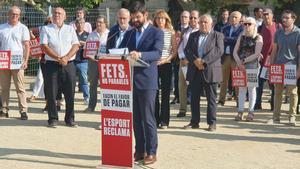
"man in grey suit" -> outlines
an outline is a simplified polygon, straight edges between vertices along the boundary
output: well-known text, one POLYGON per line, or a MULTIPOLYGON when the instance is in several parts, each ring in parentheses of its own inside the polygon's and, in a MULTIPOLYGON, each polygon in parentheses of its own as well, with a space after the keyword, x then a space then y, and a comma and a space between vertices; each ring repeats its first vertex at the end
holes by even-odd
POLYGON ((207 124, 209 125, 208 130, 212 131, 216 130, 216 113, 217 105, 216 101, 217 97, 217 86, 222 80, 222 72, 221 57, 224 51, 223 36, 221 33, 216 32, 212 30, 212 25, 213 21, 211 16, 207 14, 200 16, 199 23, 200 28, 199 31, 192 33, 190 36, 184 52, 187 57, 189 64, 187 75, 187 80, 190 82, 192 95, 191 102, 191 106, 192 118, 189 124, 183 127, 186 129, 193 128, 199 128, 200 116, 200 99, 201 91, 205 91, 207 100, 207 124))

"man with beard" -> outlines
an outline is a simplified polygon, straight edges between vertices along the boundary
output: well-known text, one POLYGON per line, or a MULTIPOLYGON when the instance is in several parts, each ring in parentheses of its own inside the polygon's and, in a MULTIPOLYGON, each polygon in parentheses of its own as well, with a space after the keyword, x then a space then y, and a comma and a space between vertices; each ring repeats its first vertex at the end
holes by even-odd
POLYGON ((158 88, 158 84, 157 81, 158 77, 157 62, 160 58, 162 54, 163 42, 163 32, 157 28, 149 24, 148 17, 148 13, 144 5, 139 2, 134 2, 130 9, 132 25, 135 29, 133 29, 124 37, 124 41, 128 41, 128 46, 122 45, 119 47, 128 47, 130 57, 136 60, 140 59, 146 62, 151 66, 147 67, 135 67, 133 74, 133 123, 135 139, 136 144, 134 157, 136 162, 144 159, 144 165, 153 164, 156 160, 156 155, 158 143, 157 138, 157 129, 155 115, 155 104, 156 92, 158 88))
MULTIPOLYGON (((300 75, 300 70, 299 66, 300 60, 299 61, 300 49, 300 30, 294 23, 297 18, 296 14, 292 11, 286 9, 282 14, 282 19, 283 29, 279 29, 275 34, 273 49, 270 58, 270 64, 283 64, 296 65, 297 67, 296 79, 298 79, 300 75)), ((284 86, 283 84, 274 84, 275 90, 273 118, 272 118, 266 122, 270 124, 280 123, 281 108, 282 102, 282 93, 284 86)), ((296 109, 298 100, 297 93, 297 88, 296 84, 294 85, 287 85, 287 93, 290 98, 290 106, 288 114, 289 114, 289 124, 296 127, 296 109)))

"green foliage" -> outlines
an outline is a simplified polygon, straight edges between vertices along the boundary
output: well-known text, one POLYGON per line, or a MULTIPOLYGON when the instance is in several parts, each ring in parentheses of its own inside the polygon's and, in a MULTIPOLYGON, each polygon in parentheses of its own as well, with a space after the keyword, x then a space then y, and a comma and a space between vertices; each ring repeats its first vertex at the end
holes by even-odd
POLYGON ((98 5, 102 2, 104 1, 102 0, 54 0, 58 2, 56 2, 53 4, 59 5, 63 7, 77 7, 79 6, 84 7, 88 9, 92 8, 98 5))
POLYGON ((274 7, 279 8, 285 8, 283 7, 289 4, 293 4, 293 3, 297 1, 295 0, 260 0, 260 1, 265 3, 265 4, 269 3, 273 5, 274 7))
POLYGON ((247 14, 248 12, 246 8, 247 8, 245 1, 249 1, 247 0, 193 0, 194 4, 194 8, 200 11, 202 12, 200 13, 209 13, 212 15, 217 15, 222 8, 226 8, 232 11, 233 10, 239 10, 247 14))

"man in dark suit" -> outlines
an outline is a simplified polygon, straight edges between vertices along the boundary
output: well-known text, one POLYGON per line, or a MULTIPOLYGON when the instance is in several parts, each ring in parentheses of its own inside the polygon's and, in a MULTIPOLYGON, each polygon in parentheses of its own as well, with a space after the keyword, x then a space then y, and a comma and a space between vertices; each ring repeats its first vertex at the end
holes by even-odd
POLYGON ((187 80, 190 82, 192 95, 191 102, 191 106, 192 118, 189 124, 183 127, 186 129, 191 128, 199 128, 200 116, 200 99, 201 91, 205 90, 206 94, 207 102, 207 124, 209 125, 208 130, 212 131, 216 130, 216 113, 217 105, 216 101, 217 95, 217 89, 218 83, 222 81, 222 74, 221 57, 224 51, 223 35, 219 33, 212 30, 212 25, 213 21, 210 15, 205 14, 200 17, 199 24, 200 28, 199 31, 192 33, 190 36, 184 52, 187 57, 189 64, 187 75, 187 80))
POLYGON ((108 35, 106 47, 107 51, 107 53, 109 53, 109 49, 118 48, 121 46, 127 46, 127 43, 129 42, 124 42, 123 40, 125 36, 125 34, 129 32, 132 28, 129 24, 130 17, 130 13, 128 9, 122 8, 118 11, 118 13, 117 17, 118 23, 111 27, 108 35), (126 43, 122 45, 121 44, 121 43, 126 43))
POLYGON ((158 88, 157 77, 158 79, 157 62, 161 57, 164 37, 162 31, 149 24, 148 20, 148 13, 144 5, 137 1, 132 4, 130 12, 131 12, 132 26, 136 29, 132 29, 124 38, 124 41, 128 41, 128 48, 130 53, 130 57, 136 60, 140 59, 146 62, 151 66, 147 67, 135 67, 133 75, 133 122, 136 146, 134 155, 135 161, 144 160, 144 165, 155 163, 158 143, 157 138, 157 131, 155 115, 155 103, 156 91, 158 88))
MULTIPOLYGON (((240 24, 240 22, 242 14, 238 11, 233 11, 230 15, 230 25, 225 26, 222 30, 222 32, 224 36, 224 54, 221 59, 222 65, 223 82, 222 82, 220 90, 219 103, 223 106, 224 106, 226 97, 227 86, 229 89, 229 93, 232 95, 232 91, 234 91, 234 89, 232 89, 230 74, 231 74, 231 69, 236 66, 235 59, 234 61, 233 55, 233 51, 237 40, 239 36, 243 31, 244 30, 243 25, 240 24), (228 86, 228 82, 229 84, 229 88, 228 86)), ((235 90, 236 95, 235 96, 236 101, 238 100, 237 97, 238 92, 236 91, 235 90)))

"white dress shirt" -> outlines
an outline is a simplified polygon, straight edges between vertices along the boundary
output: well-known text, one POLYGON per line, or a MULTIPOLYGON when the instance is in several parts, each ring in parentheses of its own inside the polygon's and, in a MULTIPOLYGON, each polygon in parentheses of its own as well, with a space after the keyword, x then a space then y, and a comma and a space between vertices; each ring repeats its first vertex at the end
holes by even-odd
MULTIPOLYGON (((47 45, 53 50, 61 57, 65 56, 71 49, 74 44, 78 44, 79 46, 79 43, 75 30, 72 26, 64 24, 61 28, 57 27, 57 25, 55 24, 51 24, 42 27, 40 38, 40 43, 46 45, 47 45)), ((53 61, 57 61, 51 57, 47 55, 45 55, 45 59, 48 60, 53 61)), ((76 55, 75 55, 71 57, 69 61, 70 61, 74 60, 76 55)))

